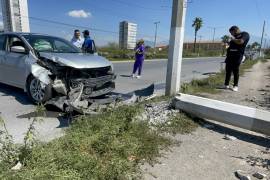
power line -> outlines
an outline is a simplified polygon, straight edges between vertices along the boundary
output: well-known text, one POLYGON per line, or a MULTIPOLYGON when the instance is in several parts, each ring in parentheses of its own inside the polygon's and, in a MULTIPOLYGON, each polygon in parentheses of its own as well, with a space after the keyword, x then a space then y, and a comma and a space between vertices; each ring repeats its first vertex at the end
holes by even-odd
POLYGON ((257 0, 255 0, 255 5, 257 12, 258 16, 261 18, 262 18, 262 15, 260 10, 259 5, 257 0))
MULTIPOLYGON (((118 12, 113 11, 110 9, 98 6, 99 5, 95 4, 95 9, 98 9, 104 12, 106 12, 104 13, 111 16, 112 15, 119 18, 124 19, 131 18, 129 19, 134 19, 134 16, 130 16, 130 14, 120 14, 118 13, 123 11, 116 11, 118 12), (118 16, 119 14, 121 16, 118 16), (116 15, 117 13, 118 15, 116 15)), ((144 22, 147 21, 148 23, 152 23, 154 21, 153 19, 149 19, 144 17, 144 22)), ((83 1, 82 3, 89 5, 91 4, 92 6, 92 3, 88 1, 87 2, 83 1)))
POLYGON ((133 3, 129 2, 128 2, 121 0, 110 0, 124 5, 126 5, 130 7, 130 6, 137 7, 143 9, 155 11, 164 11, 164 9, 157 9, 143 6, 139 4, 135 3, 131 2, 133 3))
POLYGON ((77 27, 91 30, 92 31, 105 32, 107 33, 118 34, 118 32, 105 30, 96 28, 92 28, 85 26, 77 25, 66 23, 61 22, 52 20, 46 20, 48 19, 39 18, 30 16, 27 18, 35 20, 49 23, 58 24, 65 26, 73 27, 77 27))
MULTIPOLYGON (((90 28, 92 27, 78 25, 66 23, 52 20, 45 19, 37 17, 29 16, 30 17, 24 16, 19 16, 23 18, 28 18, 33 20, 38 21, 54 24, 65 26, 73 28, 79 28, 88 29, 92 31, 107 33, 113 34, 118 36, 119 32, 106 30, 98 28, 90 28)), ((145 34, 142 34, 138 33, 138 35, 151 38, 154 38, 154 36, 145 34)), ((164 39, 166 39, 167 41, 168 38, 163 37, 159 36, 159 38, 164 39)), ((1 15, 0 15, 0 16, 4 17, 1 15)))

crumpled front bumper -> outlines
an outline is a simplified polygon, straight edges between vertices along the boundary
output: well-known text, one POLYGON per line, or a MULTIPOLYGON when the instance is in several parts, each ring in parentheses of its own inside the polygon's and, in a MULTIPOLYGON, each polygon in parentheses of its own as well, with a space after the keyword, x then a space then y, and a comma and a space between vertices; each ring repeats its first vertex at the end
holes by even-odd
POLYGON ((116 77, 115 75, 108 75, 100 77, 96 78, 82 79, 71 79, 70 81, 70 85, 71 89, 77 88, 81 83, 84 86, 83 91, 81 98, 84 99, 86 99, 101 96, 107 94, 111 92, 115 89, 115 84, 114 79, 115 81, 116 77))

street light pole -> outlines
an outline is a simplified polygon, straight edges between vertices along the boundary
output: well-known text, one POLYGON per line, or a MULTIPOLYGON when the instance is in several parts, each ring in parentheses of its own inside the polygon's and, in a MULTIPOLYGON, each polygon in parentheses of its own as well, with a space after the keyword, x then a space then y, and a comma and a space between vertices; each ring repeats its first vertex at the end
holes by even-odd
POLYGON ((167 68, 166 85, 166 89, 165 93, 168 97, 169 96, 177 94, 180 90, 181 82, 180 84, 181 76, 181 69, 182 61, 183 47, 184 37, 185 21, 187 5, 187 0, 173 0, 172 15, 171 21, 170 40, 169 48, 168 61, 167 68))
POLYGON ((216 28, 213 28, 214 32, 213 33, 213 44, 215 40, 216 28))
POLYGON ((260 48, 259 52, 259 56, 262 57, 262 49, 264 36, 265 28, 265 23, 266 23, 264 20, 262 33, 261 40, 260 48))
POLYGON ((154 47, 154 53, 156 53, 156 49, 157 37, 157 33, 158 25, 160 22, 159 20, 158 22, 154 22, 155 26, 155 34, 154 47))

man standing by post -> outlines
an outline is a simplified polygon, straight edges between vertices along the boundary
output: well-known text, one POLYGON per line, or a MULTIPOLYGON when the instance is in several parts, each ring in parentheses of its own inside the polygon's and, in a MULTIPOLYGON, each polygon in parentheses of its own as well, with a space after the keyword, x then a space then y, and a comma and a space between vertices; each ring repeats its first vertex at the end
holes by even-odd
POLYGON ((74 31, 74 35, 71 41, 72 44, 77 47, 81 49, 84 41, 83 40, 81 37, 80 31, 77 29, 75 30, 74 31))
POLYGON ((229 48, 227 50, 227 57, 225 61, 226 65, 226 73, 225 84, 225 88, 228 89, 230 88, 229 85, 232 72, 234 76, 234 84, 232 90, 236 92, 238 91, 239 73, 239 71, 240 65, 244 56, 245 50, 250 38, 249 34, 246 32, 241 32, 239 28, 236 26, 232 26, 229 30, 232 36, 232 39, 229 44, 229 48))

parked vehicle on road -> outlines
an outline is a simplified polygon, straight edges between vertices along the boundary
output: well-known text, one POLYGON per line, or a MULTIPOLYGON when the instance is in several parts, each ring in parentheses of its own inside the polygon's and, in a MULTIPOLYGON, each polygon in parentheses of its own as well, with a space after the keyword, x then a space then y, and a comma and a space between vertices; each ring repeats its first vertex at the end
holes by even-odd
POLYGON ((93 44, 93 54, 85 54, 79 49, 64 39, 47 35, 28 33, 2 33, 0 36, 0 82, 6 84, 24 89, 34 103, 44 103, 49 100, 56 97, 66 96, 67 99, 86 100, 107 94, 114 90, 115 86, 114 80, 115 76, 113 71, 113 67, 111 62, 95 53, 95 47, 93 44), (76 98, 74 97, 76 93, 76 98))

